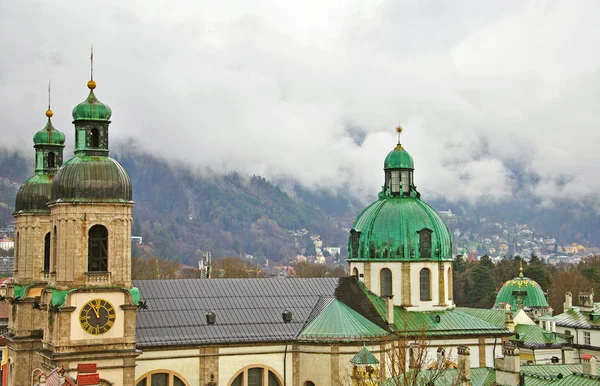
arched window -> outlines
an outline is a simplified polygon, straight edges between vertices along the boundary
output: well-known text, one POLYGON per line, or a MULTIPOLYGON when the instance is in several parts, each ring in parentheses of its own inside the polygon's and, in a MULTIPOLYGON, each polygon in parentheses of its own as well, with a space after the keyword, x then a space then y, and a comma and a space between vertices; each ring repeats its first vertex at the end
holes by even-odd
POLYGON ((108 272, 108 231, 103 225, 95 225, 90 228, 88 235, 88 272, 108 272))
POLYGON ((382 297, 393 296, 392 287, 392 274, 391 270, 387 268, 383 268, 380 272, 380 296, 382 297))
POLYGON ((358 257, 359 240, 360 236, 360 232, 354 231, 356 230, 351 230, 351 256, 349 256, 353 259, 357 259, 358 257))
POLYGON ((49 231, 45 236, 44 243, 44 264, 43 269, 45 274, 49 273, 50 267, 50 250, 51 252, 50 243, 51 239, 49 231))
POLYGON ((51 235, 52 239, 51 245, 52 243, 51 249, 52 247, 51 258, 51 272, 55 272, 56 263, 57 257, 57 227, 55 226, 53 227, 52 236, 51 235))
POLYGON ((91 137, 90 140, 90 144, 92 148, 96 148, 99 147, 99 132, 97 128, 93 128, 90 133, 91 137))
POLYGON ((16 241, 13 252, 15 257, 14 266, 15 267, 18 269, 18 267, 17 263, 19 259, 21 243, 20 240, 20 232, 17 232, 16 237, 16 241))
POLYGON ((448 299, 452 300, 453 298, 453 277, 452 268, 450 268, 449 267, 447 276, 448 286, 448 299))
POLYGON ((420 300, 422 301, 426 301, 431 300, 430 276, 431 276, 430 270, 426 268, 423 268, 420 272, 420 300))
POLYGON ((425 228, 419 231, 419 257, 422 259, 431 259, 432 240, 431 235, 432 237, 432 230, 425 228))
POLYGON ((267 368, 261 367, 250 367, 252 368, 247 368, 240 372, 233 380, 230 384, 230 386, 281 386, 282 383, 279 377, 271 370, 267 368))
POLYGON ((49 152, 48 155, 47 161, 48 165, 48 168, 54 168, 55 166, 55 156, 53 152, 49 152))
POLYGON ((304 386, 315 386, 315 383, 311 381, 306 381, 304 384, 304 386))
POLYGON ((355 266, 352 271, 352 276, 354 276, 358 278, 359 274, 359 272, 357 268, 355 266))
POLYGON ((165 370, 158 370, 151 372, 147 373, 137 380, 136 386, 189 386, 189 383, 181 375, 171 371, 165 370))

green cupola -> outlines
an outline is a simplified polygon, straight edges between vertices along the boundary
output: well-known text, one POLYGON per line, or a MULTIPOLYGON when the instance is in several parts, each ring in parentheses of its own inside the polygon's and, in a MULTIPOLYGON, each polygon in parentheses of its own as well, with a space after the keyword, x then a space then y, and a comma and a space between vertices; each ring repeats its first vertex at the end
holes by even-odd
POLYGON ((416 187, 413 186, 413 178, 414 164, 411 156, 402 146, 400 142, 400 135, 403 129, 399 126, 396 130, 398 134, 398 142, 396 146, 386 157, 384 163, 385 180, 383 190, 383 192, 395 196, 409 196, 416 193, 416 187))
POLYGON ((546 295, 541 287, 536 281, 524 276, 523 271, 522 263, 521 263, 519 276, 505 282, 496 297, 494 308, 501 308, 502 304, 510 305, 513 311, 520 309, 527 308, 533 309, 538 308, 548 308, 549 306, 546 295))
POLYGON ((15 203, 15 213, 40 212, 49 212, 47 204, 51 197, 51 186, 53 178, 58 169, 63 164, 63 151, 65 140, 65 135, 53 127, 51 120, 53 113, 49 107, 46 112, 47 122, 46 126, 35 134, 33 138, 35 153, 35 175, 28 179, 20 188, 17 193, 15 203))
POLYGON ((53 202, 132 202, 132 187, 130 177, 123 167, 115 160, 109 157, 109 143, 108 132, 110 121, 111 109, 97 99, 94 93, 96 86, 95 81, 90 80, 87 85, 90 91, 88 98, 74 108, 73 115, 75 130, 75 157, 64 163, 57 173, 53 181, 51 198, 53 202))
POLYGON ((112 115, 112 111, 110 107, 100 102, 96 97, 93 90, 97 87, 95 81, 91 80, 87 82, 90 92, 86 100, 74 107, 72 114, 74 121, 83 120, 108 121, 112 115))
MULTIPOLYGON (((349 260, 414 260, 418 259, 431 260, 450 260, 452 256, 451 235, 446 225, 437 212, 420 198, 420 194, 416 189, 413 178, 414 165, 412 157, 402 146, 399 139, 398 144, 387 156, 384 163, 384 184, 377 200, 364 209, 354 223, 349 240, 349 260)), ((397 131, 399 136, 403 129, 399 127, 397 131)))

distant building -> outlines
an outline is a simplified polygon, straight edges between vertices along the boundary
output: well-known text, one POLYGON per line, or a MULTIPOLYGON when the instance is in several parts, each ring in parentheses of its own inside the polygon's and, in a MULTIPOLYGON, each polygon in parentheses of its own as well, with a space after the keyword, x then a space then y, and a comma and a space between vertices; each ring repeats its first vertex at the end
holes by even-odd
POLYGON ((326 251, 331 255, 335 256, 336 254, 340 254, 341 252, 341 247, 324 247, 326 248, 322 248, 326 251))
POLYGON ((14 249, 14 241, 10 239, 6 238, 0 240, 0 248, 7 251, 13 249, 14 249))
POLYGON ((132 245, 142 245, 143 242, 142 237, 143 236, 131 236, 131 239, 132 245))

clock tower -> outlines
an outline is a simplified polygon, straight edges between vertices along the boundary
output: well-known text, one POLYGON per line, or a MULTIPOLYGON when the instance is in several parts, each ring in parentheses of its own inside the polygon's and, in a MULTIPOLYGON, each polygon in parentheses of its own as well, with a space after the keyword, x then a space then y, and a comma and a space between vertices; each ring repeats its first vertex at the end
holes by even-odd
POLYGON ((109 157, 109 127, 112 110, 97 99, 94 92, 97 83, 91 79, 87 85, 89 89, 88 98, 73 109, 72 115, 75 128, 75 156, 63 164, 58 170, 52 183, 49 207, 51 215, 51 247, 48 286, 42 295, 42 307, 46 313, 41 360, 46 369, 62 366, 66 369, 75 369, 78 363, 95 362, 103 384, 133 385, 135 380, 135 359, 139 354, 135 347, 136 312, 140 293, 131 285, 131 270, 132 185, 128 173, 117 161, 109 157))

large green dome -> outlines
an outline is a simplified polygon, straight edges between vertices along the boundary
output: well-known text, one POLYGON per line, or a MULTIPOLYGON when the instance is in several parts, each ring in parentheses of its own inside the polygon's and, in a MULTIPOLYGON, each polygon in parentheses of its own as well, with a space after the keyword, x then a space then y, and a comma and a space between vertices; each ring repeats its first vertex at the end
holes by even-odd
POLYGON ((435 259, 452 259, 451 235, 447 227, 437 212, 430 206, 416 197, 387 197, 383 196, 367 207, 358 217, 351 232, 349 247, 349 255, 351 259, 368 260, 375 260, 379 259, 392 260, 435 259), (423 232, 430 234, 430 247, 423 248, 421 244, 423 232))
POLYGON ((112 114, 112 110, 109 106, 102 103, 95 96, 93 91, 97 84, 93 81, 88 81, 88 87, 90 92, 86 100, 73 108, 72 116, 75 121, 80 120, 86 120, 105 121, 109 120, 112 114))
POLYGON ((399 145, 387 155, 384 162, 384 170, 396 168, 409 169, 414 169, 414 165, 413 160, 410 154, 400 145, 399 145))
POLYGON ((500 306, 500 303, 505 303, 510 304, 512 309, 515 310, 525 307, 531 308, 550 307, 545 296, 544 292, 538 283, 531 279, 520 275, 520 276, 508 281, 504 283, 497 296, 494 306, 496 308, 500 306))
POLYGON ((54 177, 51 196, 52 202, 132 202, 132 186, 130 178, 125 169, 114 159, 104 156, 89 156, 80 154, 63 164, 54 177))
POLYGON ((49 212, 47 204, 50 200, 51 196, 52 176, 47 174, 36 174, 23 183, 17 193, 15 203, 15 213, 28 212, 49 212))

